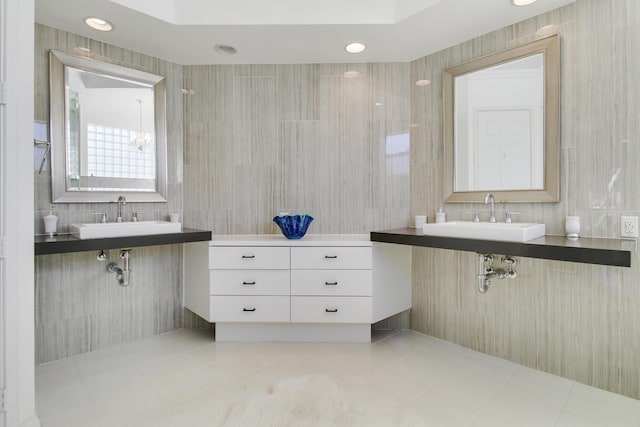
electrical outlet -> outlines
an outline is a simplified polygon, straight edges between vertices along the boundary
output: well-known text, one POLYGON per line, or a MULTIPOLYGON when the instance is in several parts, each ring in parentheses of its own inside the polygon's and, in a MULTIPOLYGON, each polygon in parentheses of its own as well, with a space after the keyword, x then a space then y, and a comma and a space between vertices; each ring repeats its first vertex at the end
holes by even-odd
POLYGON ((621 216, 620 237, 623 238, 638 238, 638 216, 621 216))

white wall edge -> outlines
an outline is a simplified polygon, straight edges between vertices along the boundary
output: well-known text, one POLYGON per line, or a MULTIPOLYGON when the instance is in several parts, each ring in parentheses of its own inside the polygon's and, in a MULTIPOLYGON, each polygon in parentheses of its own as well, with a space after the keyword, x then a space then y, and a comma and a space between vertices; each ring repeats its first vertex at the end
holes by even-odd
POLYGON ((0 232, 5 235, 5 245, 4 274, 1 283, 5 290, 4 315, 6 320, 5 363, 6 374, 7 427, 28 426, 40 426, 35 407, 35 353, 34 330, 34 243, 33 219, 23 213, 34 211, 33 121, 34 103, 34 0, 0 0, 2 10, 0 26, 2 30, 1 69, 0 77, 6 82, 6 104, 2 107, 5 114, 5 126, 0 140, 2 155, 0 172, 3 196, 0 219, 0 232))

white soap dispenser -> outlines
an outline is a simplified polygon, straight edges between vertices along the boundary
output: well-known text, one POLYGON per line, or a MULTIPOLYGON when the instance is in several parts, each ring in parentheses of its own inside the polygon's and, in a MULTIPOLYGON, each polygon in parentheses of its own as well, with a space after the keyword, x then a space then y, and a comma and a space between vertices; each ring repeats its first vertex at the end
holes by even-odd
POLYGON ((50 237, 57 235, 57 223, 58 217, 53 214, 52 206, 50 204, 50 209, 49 214, 43 217, 44 223, 45 234, 46 234, 50 237))
POLYGON ((443 205, 440 205, 438 210, 436 213, 436 223, 442 223, 446 222, 446 214, 445 214, 443 205))

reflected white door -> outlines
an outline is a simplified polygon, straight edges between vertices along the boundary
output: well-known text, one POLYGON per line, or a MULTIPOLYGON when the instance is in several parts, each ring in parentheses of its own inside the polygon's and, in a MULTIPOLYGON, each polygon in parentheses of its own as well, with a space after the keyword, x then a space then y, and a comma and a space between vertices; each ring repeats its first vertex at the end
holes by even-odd
POLYGON ((505 190, 530 188, 532 184, 531 153, 532 111, 528 109, 511 109, 505 110, 492 109, 476 111, 475 118, 477 140, 475 146, 476 151, 475 180, 480 190, 505 190))

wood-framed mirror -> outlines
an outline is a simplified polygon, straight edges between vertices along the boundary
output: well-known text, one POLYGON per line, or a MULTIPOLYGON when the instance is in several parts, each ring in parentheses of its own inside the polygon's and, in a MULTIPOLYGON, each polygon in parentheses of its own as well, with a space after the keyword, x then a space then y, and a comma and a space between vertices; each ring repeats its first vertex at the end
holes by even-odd
POLYGON ((559 132, 560 64, 560 37, 556 34, 541 39, 467 62, 444 70, 443 77, 445 184, 445 202, 480 202, 486 193, 492 193, 498 202, 559 202, 560 136, 559 132))

